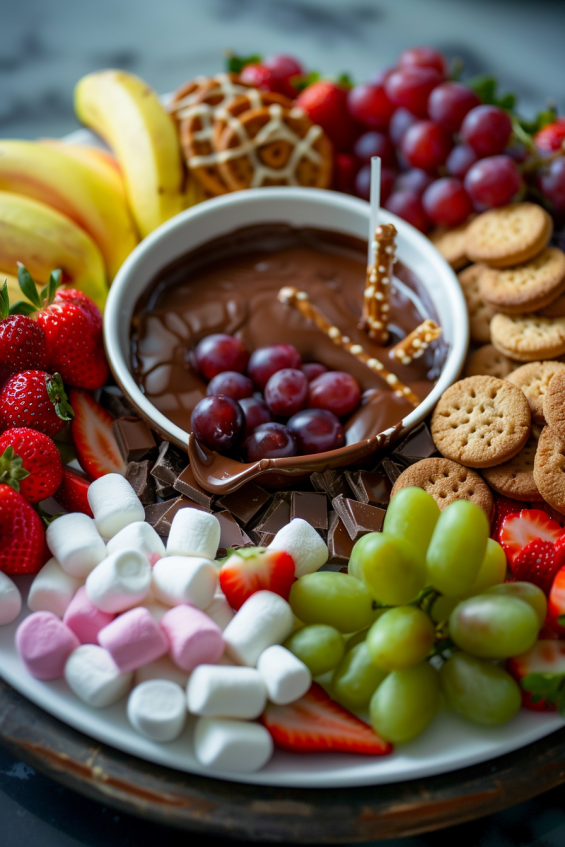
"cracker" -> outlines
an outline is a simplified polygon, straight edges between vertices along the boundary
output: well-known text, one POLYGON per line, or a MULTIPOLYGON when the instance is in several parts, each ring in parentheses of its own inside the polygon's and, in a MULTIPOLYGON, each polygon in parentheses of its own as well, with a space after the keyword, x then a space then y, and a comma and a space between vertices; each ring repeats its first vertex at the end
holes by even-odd
POLYGON ((511 268, 501 269, 487 268, 481 273, 479 283, 480 294, 485 303, 490 304, 498 311, 508 314, 520 314, 540 309, 547 306, 557 299, 565 289, 565 253, 557 247, 548 247, 529 261, 511 268))
POLYGON ((545 395, 543 398, 543 415, 548 425, 556 425, 560 424, 565 425, 565 372, 560 369, 552 376, 546 389, 545 395))
POLYGON ((533 422, 543 426, 547 422, 544 413, 544 399, 553 376, 560 372, 565 372, 565 363, 551 360, 536 362, 531 362, 519 367, 508 376, 508 380, 523 391, 529 403, 533 422))
POLYGON ((454 270, 458 270, 464 267, 468 262, 466 251, 466 234, 468 222, 451 229, 436 228, 429 236, 430 240, 454 270))
POLYGON ((547 306, 538 310, 537 313, 539 316, 551 318, 560 317, 565 317, 565 295, 561 295, 555 300, 547 306))
POLYGON ((464 373, 466 377, 478 375, 488 375, 503 379, 507 377, 512 371, 518 367, 517 363, 498 351, 492 344, 485 344, 468 355, 466 362, 464 373))
POLYGON ((475 343, 480 344, 490 341, 490 322, 496 311, 493 307, 485 303, 480 292, 480 279, 483 272, 488 269, 481 263, 469 266, 457 275, 466 301, 469 317, 471 340, 475 343))
POLYGON ((476 471, 445 458, 426 458, 409 467, 399 476, 394 485, 391 493, 391 497, 403 488, 414 486, 421 488, 432 496, 441 510, 445 509, 448 505, 456 500, 464 499, 472 501, 481 507, 490 520, 493 504, 493 497, 488 487, 476 471))
POLYGON ((542 431, 539 440, 534 463, 534 478, 539 491, 544 500, 561 514, 565 514, 565 428, 563 424, 546 426, 542 431))
POLYGON ((534 464, 538 440, 532 435, 519 453, 507 462, 491 468, 487 468, 482 471, 483 478, 494 491, 503 496, 520 501, 531 502, 541 501, 542 499, 534 479, 534 464))
POLYGON ((552 235, 553 227, 551 216, 540 206, 533 203, 524 202, 511 204, 486 211, 471 221, 467 230, 466 251, 470 261, 486 263, 494 267, 509 267, 529 260, 546 247, 552 235))
POLYGON ((515 456, 522 448, 529 437, 531 426, 531 416, 529 406, 524 393, 510 382, 489 376, 472 376, 455 383, 443 393, 432 415, 431 426, 432 438, 437 448, 444 456, 468 467, 485 468, 500 464, 515 456))
POLYGON ((513 360, 527 362, 557 358, 565 353, 565 318, 543 318, 533 314, 529 315, 510 316, 498 313, 493 318, 490 325, 491 341, 498 350, 513 360))

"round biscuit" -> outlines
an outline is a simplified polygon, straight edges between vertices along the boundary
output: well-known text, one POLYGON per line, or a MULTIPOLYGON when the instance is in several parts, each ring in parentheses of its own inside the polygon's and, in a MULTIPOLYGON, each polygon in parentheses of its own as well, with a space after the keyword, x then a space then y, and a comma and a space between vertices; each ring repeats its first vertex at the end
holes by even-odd
POLYGON ((432 496, 442 511, 452 502, 462 499, 469 500, 477 504, 485 513, 490 520, 493 504, 493 497, 488 487, 477 472, 458 463, 445 458, 430 458, 422 460, 407 468, 397 479, 391 492, 391 498, 401 489, 413 486, 421 488, 432 496))
POLYGON ((500 269, 486 268, 481 274, 479 280, 480 294, 484 302, 491 305, 495 310, 508 314, 520 314, 540 309, 554 302, 565 289, 565 253, 557 247, 548 247, 529 261, 511 268, 500 269))
POLYGON ((540 317, 534 314, 513 316, 498 313, 492 318, 490 326, 491 341, 498 350, 515 361, 527 362, 557 358, 565 353, 565 317, 552 319, 540 317))
POLYGON ((503 496, 520 501, 531 502, 541 501, 542 499, 534 479, 534 467, 535 455, 537 450, 538 440, 532 435, 519 453, 507 462, 491 468, 486 468, 481 471, 483 478, 494 491, 503 496))
POLYGON ((430 239, 436 248, 451 266, 454 270, 458 270, 464 267, 468 262, 465 250, 466 246, 466 231, 468 226, 468 222, 451 229, 437 228, 428 235, 430 239))
POLYGON ((543 399, 543 415, 548 425, 565 425, 565 366, 563 366, 563 370, 559 370, 553 375, 548 384, 543 399))
POLYGON ((552 301, 549 305, 537 310, 537 314, 542 317, 554 318, 557 317, 565 317, 565 294, 561 294, 556 300, 552 301))
POLYGON ((553 227, 551 216, 539 205, 527 202, 522 202, 488 210, 479 215, 469 224, 466 240, 466 252, 470 261, 486 263, 494 267, 509 267, 529 260, 546 247, 552 235, 553 227))
POLYGON ((548 360, 537 362, 531 362, 517 368, 506 378, 523 391, 529 403, 533 422, 543 426, 546 422, 544 414, 544 399, 551 381, 555 374, 565 371, 565 364, 554 360, 548 360))
POLYGON ((528 439, 531 428, 531 418, 530 409, 524 393, 510 382, 489 376, 472 376, 459 381, 445 391, 438 402, 431 418, 431 434, 436 447, 443 456, 466 466, 476 468, 490 467, 507 461, 520 451, 528 439))
POLYGON ((540 435, 534 463, 534 478, 540 494, 546 502, 560 513, 565 515, 565 425, 545 426, 540 435))
POLYGON ((471 341, 478 344, 490 341, 490 322, 496 310, 486 303, 481 295, 479 283, 482 273, 487 269, 485 265, 479 263, 469 266, 459 273, 458 277, 465 299, 469 316, 470 334, 471 341))
POLYGON ((487 375, 493 376, 502 379, 506 378, 514 369, 518 367, 517 363, 498 351, 492 344, 485 344, 468 355, 465 366, 464 376, 487 375))

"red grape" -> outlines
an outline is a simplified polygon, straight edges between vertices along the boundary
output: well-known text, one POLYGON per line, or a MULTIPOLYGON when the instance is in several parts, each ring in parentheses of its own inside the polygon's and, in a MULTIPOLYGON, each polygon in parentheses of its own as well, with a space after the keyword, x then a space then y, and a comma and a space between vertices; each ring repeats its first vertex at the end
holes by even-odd
POLYGON ((265 400, 268 406, 275 415, 289 417, 302 409, 307 405, 308 391, 308 381, 306 376, 301 370, 288 368, 278 371, 272 375, 266 385, 264 390, 265 400))
POLYGON ((336 190, 348 193, 353 194, 355 190, 355 178, 358 165, 354 155, 347 153, 336 153, 334 160, 334 164, 333 185, 336 190))
POLYGON ((277 345, 259 348, 252 353, 248 365, 248 374, 258 388, 263 390, 270 377, 278 371, 287 368, 297 369, 301 367, 301 356, 293 345, 287 344, 275 344, 277 345))
POLYGON ((243 432, 244 422, 243 412, 237 402, 223 395, 212 395, 204 398, 195 406, 191 418, 191 427, 194 434, 199 441, 212 450, 223 452, 229 451, 240 443, 243 432))
POLYGON ((320 363, 316 362, 310 362, 302 364, 302 370, 305 374, 307 378, 309 383, 317 377, 324 373, 326 373, 328 370, 326 366, 320 363))
POLYGON ((480 100, 476 93, 460 83, 448 81, 440 84, 431 92, 428 102, 428 113, 430 118, 452 132, 458 131, 464 118, 469 111, 480 104, 480 100))
POLYGON ((303 455, 321 453, 341 447, 345 442, 344 430, 338 418, 330 411, 319 409, 306 409, 295 414, 287 423, 288 428, 297 441, 299 452, 303 455))
POLYGON ((356 379, 346 372, 332 371, 320 375, 309 384, 309 404, 310 408, 326 409, 339 417, 349 414, 359 403, 361 396, 361 389, 356 379))
POLYGON ((207 387, 207 395, 217 395, 221 394, 230 397, 234 400, 238 401, 252 396, 254 389, 253 382, 249 378, 238 372, 232 371, 225 371, 216 375, 209 383, 207 387))
POLYGON ((510 202, 521 186, 522 182, 521 176, 515 161, 507 155, 500 155, 481 159, 468 170, 464 180, 464 186, 471 198, 478 208, 490 208, 504 205, 510 202))
POLYGON ((265 423, 272 421, 273 415, 263 400, 253 396, 244 398, 238 402, 243 412, 245 420, 245 436, 247 436, 259 426, 265 423))
POLYGON ((444 55, 433 48, 427 47, 414 47, 406 50, 402 52, 399 58, 399 65, 403 67, 408 66, 430 67, 436 69, 442 76, 446 76, 448 69, 447 61, 444 55))
MULTIPOLYGON (((367 164, 360 168, 357 174, 355 182, 355 192, 360 198, 370 201, 371 171, 371 165, 367 164)), ((380 199, 381 205, 388 197, 393 189, 396 177, 396 173, 388 167, 381 167, 380 194, 380 199)))
POLYGON ((409 128, 402 139, 401 148, 403 154, 409 163, 414 167, 429 171, 433 171, 445 162, 452 146, 452 136, 441 126, 431 121, 420 121, 409 128))
POLYGON ((418 122, 418 118, 405 108, 398 108, 395 111, 391 119, 389 127, 389 134, 392 141, 396 147, 400 146, 403 137, 406 131, 413 125, 418 122))
POLYGON ((370 78, 369 82, 374 85, 383 86, 386 80, 390 75, 393 72, 398 68, 394 67, 389 67, 378 71, 372 76, 370 78))
POLYGON ((502 152, 508 144, 512 131, 512 124, 509 115, 499 107, 488 105, 480 105, 470 110, 465 117, 460 130, 461 138, 481 157, 492 156, 502 152))
POLYGON ((561 157, 546 165, 541 171, 539 177, 539 185, 544 194, 552 205, 554 211, 560 214, 565 212, 565 158, 561 157))
POLYGON ((420 194, 413 191, 405 190, 394 191, 383 205, 386 209, 402 218, 422 232, 426 232, 430 226, 430 222, 425 213, 422 203, 420 194))
POLYGON ((353 150, 356 157, 364 164, 368 164, 373 156, 377 156, 381 158, 383 166, 395 167, 396 163, 396 155, 395 148, 389 137, 383 133, 376 131, 371 131, 363 134, 356 140, 353 150))
POLYGON ((210 380, 216 375, 225 371, 235 371, 242 373, 245 369, 249 360, 249 355, 242 341, 236 337, 225 334, 211 334, 200 341, 196 347, 194 354, 195 363, 197 368, 206 379, 210 380))
POLYGON ((565 117, 560 117, 554 122, 547 125, 537 132, 534 139, 537 149, 543 154, 550 154, 555 151, 560 150, 565 140, 565 117))
POLYGON ((478 160, 478 156, 472 148, 465 144, 457 144, 451 151, 445 163, 447 170, 450 175, 463 179, 470 167, 478 160))
POLYGON ((406 190, 421 194, 435 180, 432 176, 424 171, 419 169, 414 168, 404 172, 397 177, 394 188, 395 191, 401 191, 406 190))
POLYGON ((382 84, 378 85, 367 83, 363 83, 349 90, 347 97, 347 104, 351 116, 362 125, 373 128, 382 129, 387 127, 395 108, 387 96, 382 84))
POLYGON ((427 116, 427 104, 430 93, 443 79, 442 74, 433 68, 414 65, 407 65, 392 73, 385 82, 385 91, 389 99, 397 106, 405 108, 417 116, 422 118, 427 116))
POLYGON ((297 447, 295 439, 287 427, 279 423, 272 422, 260 425, 249 435, 243 446, 245 462, 253 462, 265 459, 291 457, 297 455, 297 447))
POLYGON ((424 191, 422 201, 426 214, 435 225, 449 228, 457 226, 467 220, 473 209, 473 204, 461 181, 453 177, 446 177, 437 180, 424 191))
POLYGON ((329 80, 320 80, 313 83, 300 93, 296 100, 296 106, 304 110, 312 122, 321 126, 339 152, 349 152, 352 145, 358 133, 359 128, 351 116, 347 107, 347 89, 329 80))

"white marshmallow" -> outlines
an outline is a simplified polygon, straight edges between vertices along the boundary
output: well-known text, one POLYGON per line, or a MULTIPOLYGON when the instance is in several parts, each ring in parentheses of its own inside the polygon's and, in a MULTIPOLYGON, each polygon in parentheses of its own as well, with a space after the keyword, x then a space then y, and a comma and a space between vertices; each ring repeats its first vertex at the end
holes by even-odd
POLYGON ((273 645, 263 652, 259 658, 257 665, 258 671, 262 677, 267 689, 269 700, 278 705, 284 705, 293 702, 303 696, 309 689, 312 681, 311 674, 307 666, 288 650, 281 645, 273 645))
POLYGON ((165 547, 160 537, 152 526, 148 523, 144 521, 136 521, 129 524, 122 529, 112 538, 108 541, 107 548, 107 553, 111 554, 120 550, 127 549, 135 549, 145 555, 152 567, 160 558, 166 555, 165 547))
POLYGON ((217 582, 217 575, 216 570, 212 562, 206 558, 186 556, 166 556, 158 561, 155 565, 152 572, 152 588, 155 598, 161 602, 173 606, 188 604, 204 609, 212 603, 217 582))
POLYGON ((0 626, 6 625, 14 621, 21 611, 22 603, 22 599, 19 589, 10 577, 4 573, 0 571, 0 626))
POLYGON ((274 644, 281 644, 293 630, 293 615, 289 604, 282 597, 272 592, 263 590, 251 595, 241 607, 223 632, 227 654, 239 664, 255 667, 262 652, 274 644))
POLYGON ((173 662, 167 655, 165 655, 137 669, 134 673, 134 683, 137 685, 143 682, 154 679, 169 680, 178 684, 185 690, 190 674, 177 666, 173 662))
POLYGON ((133 678, 132 672, 124 673, 120 672, 107 650, 97 645, 85 644, 75 649, 66 662, 64 674, 68 685, 79 698, 89 705, 95 708, 104 708, 117 702, 129 692, 133 678))
POLYGON ((161 603, 155 599, 151 589, 147 597, 140 603, 137 605, 142 606, 148 609, 155 621, 159 622, 170 609, 170 607, 161 603))
POLYGON ((177 738, 184 728, 187 712, 184 692, 180 685, 169 680, 158 679, 144 681, 132 691, 128 700, 127 709, 128 718, 133 727, 141 734, 155 741, 162 742, 169 742, 177 738))
POLYGON ((151 568, 147 559, 142 554, 135 550, 123 550, 107 557, 91 572, 87 578, 85 586, 88 597, 95 606, 105 612, 115 613, 124 611, 136 605, 146 597, 151 583, 151 568))
POLYGON ((63 515, 52 522, 46 530, 46 539, 49 549, 64 571, 70 575, 84 580, 88 575, 106 556, 106 548, 93 519, 82 513, 76 512, 63 515))
POLYGON ((254 772, 260 769, 269 761, 273 752, 273 741, 267 729, 259 723, 231 720, 223 720, 202 717, 197 721, 194 733, 194 750, 196 757, 202 765, 222 771, 254 772))
POLYGON ((90 485, 87 493, 88 501, 93 513, 96 526, 101 536, 108 539, 114 536, 127 525, 135 522, 144 521, 145 515, 143 506, 130 483, 122 475, 115 473, 109 473, 93 481, 90 485))
POLYGON ((261 674, 255 668, 202 664, 195 668, 190 677, 187 687, 187 697, 188 709, 191 713, 202 716, 250 719, 257 718, 264 710, 267 699, 267 691, 261 674))
POLYGON ((206 613, 219 627, 223 631, 231 620, 232 620, 235 614, 222 592, 222 594, 215 594, 211 603, 205 610, 206 613))
POLYGON ((295 562, 295 574, 297 578, 316 571, 327 562, 329 555, 328 547, 314 528, 306 520, 299 518, 293 518, 291 522, 280 529, 269 546, 270 549, 288 552, 295 562))
POLYGON ((28 607, 32 612, 41 611, 49 611, 62 618, 76 591, 83 584, 83 580, 71 576, 62 569, 55 558, 51 558, 36 575, 31 585, 27 600, 28 607))
POLYGON ((216 516, 200 510, 187 507, 179 510, 173 519, 167 543, 167 556, 174 556, 178 555, 202 557, 212 560, 216 557, 220 539, 220 524, 216 516))

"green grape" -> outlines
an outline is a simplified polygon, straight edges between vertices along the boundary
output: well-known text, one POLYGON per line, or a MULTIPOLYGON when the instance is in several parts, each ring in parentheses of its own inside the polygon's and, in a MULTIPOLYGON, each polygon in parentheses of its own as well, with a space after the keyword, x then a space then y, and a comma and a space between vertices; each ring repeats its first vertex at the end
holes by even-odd
POLYGON ((403 539, 393 537, 385 533, 372 533, 366 537, 368 540, 356 557, 355 572, 361 574, 372 596, 380 603, 387 605, 402 605, 414 599, 425 585, 426 572, 424 560, 410 542, 403 539))
POLYGON ((392 499, 388 507, 384 521, 382 531, 396 538, 400 538, 408 541, 415 546, 420 554, 425 557, 435 526, 440 515, 439 507, 433 497, 421 488, 415 487, 407 487, 399 491, 392 499))
POLYGON ((503 583, 506 576, 507 566, 506 556, 500 544, 489 537, 487 541, 487 548, 476 580, 468 591, 460 595, 463 600, 481 593, 492 587, 503 583))
POLYGON ((428 580, 440 593, 452 596, 458 596, 469 590, 477 579, 486 551, 489 532, 489 525, 483 509, 470 501, 458 500, 452 503, 441 513, 434 530, 427 553, 428 580))
POLYGON ((331 626, 320 624, 305 626, 291 634, 284 644, 286 648, 300 659, 309 669, 313 677, 317 677, 334 669, 342 660, 345 650, 345 645, 343 637, 339 631, 331 626))
POLYGON ((502 659, 521 654, 527 650, 535 643, 540 627, 537 615, 531 605, 517 597, 501 594, 485 593, 463 601, 458 604, 450 616, 449 627, 451 638, 462 649, 476 656, 483 658, 502 659))
POLYGON ((441 595, 433 602, 433 604, 430 612, 432 620, 438 623, 448 620, 453 610, 461 600, 457 598, 441 595))
POLYGON ((373 695, 369 707, 371 723, 376 733, 385 739, 395 743, 407 742, 421 733, 431 721, 437 712, 439 697, 439 681, 437 672, 427 661, 409 668, 392 671, 379 686, 373 695))
POLYGON ((347 652, 334 672, 331 684, 332 696, 347 709, 354 710, 359 710, 368 706, 370 700, 377 687, 388 674, 373 664, 366 642, 360 642, 347 652))
POLYGON ((334 627, 343 633, 351 633, 370 626, 374 619, 373 599, 366 585, 351 575, 328 571, 319 571, 300 577, 292 586, 289 597, 289 603, 294 614, 307 624, 323 623, 334 627))
POLYGON ((372 532, 360 537, 353 547, 348 565, 348 573, 358 579, 363 580, 363 566, 365 561, 372 556, 372 551, 379 538, 381 537, 382 533, 372 532))
POLYGON ((532 583, 519 581, 515 582, 504 583, 493 586, 483 593, 488 594, 496 594, 517 597, 529 604, 537 615, 540 628, 542 627, 545 621, 547 613, 547 599, 543 591, 532 583))
POLYGON ((410 667, 424 661, 435 641, 435 628, 428 615, 415 606, 400 606, 388 610, 372 625, 367 636, 367 645, 369 653, 374 664, 386 671, 410 667))
POLYGON ((501 667, 463 652, 456 652, 443 665, 440 671, 440 682, 442 691, 449 706, 456 712, 469 720, 479 724, 488 726, 501 724, 511 719, 518 711, 521 705, 521 696, 519 687, 513 678, 501 667))

